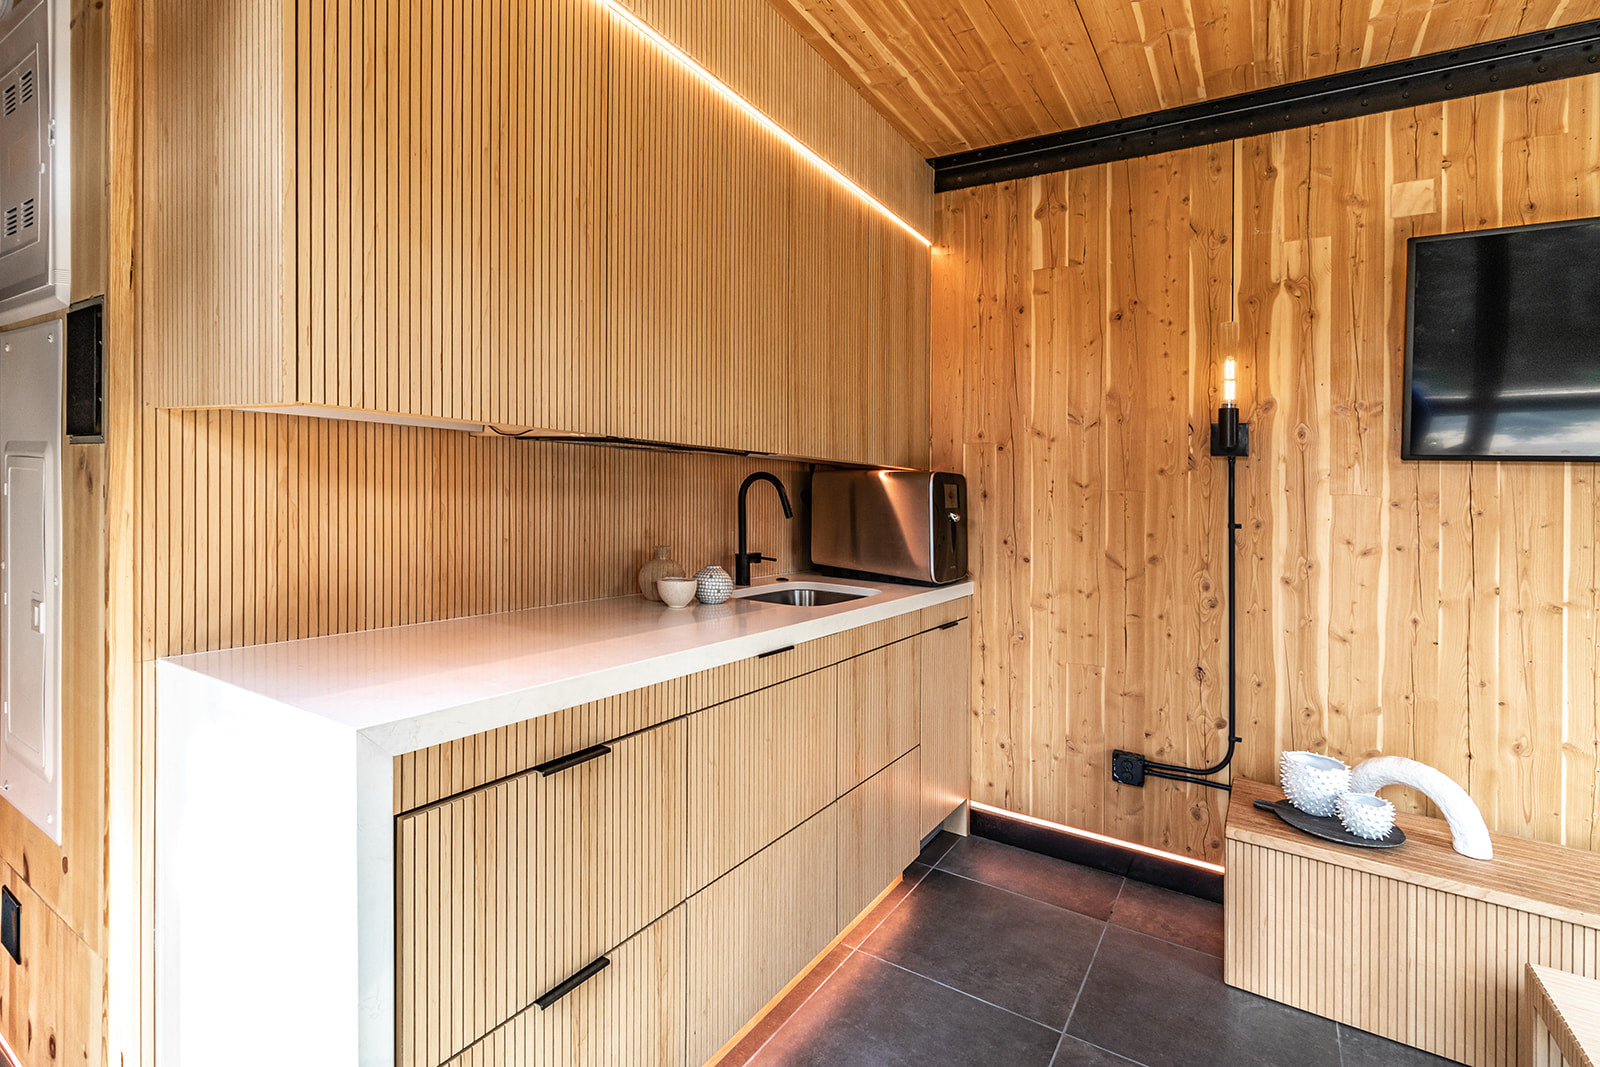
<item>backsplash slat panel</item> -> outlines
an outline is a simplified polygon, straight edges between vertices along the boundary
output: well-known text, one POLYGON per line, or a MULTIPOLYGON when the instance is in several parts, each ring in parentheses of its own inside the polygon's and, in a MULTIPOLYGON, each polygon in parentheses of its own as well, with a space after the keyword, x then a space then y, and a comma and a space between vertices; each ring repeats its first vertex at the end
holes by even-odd
POLYGON ((158 605, 155 655, 169 655, 632 594, 651 545, 666 543, 689 573, 712 561, 732 570, 737 486, 753 470, 771 470, 784 480, 797 507, 791 522, 763 495, 750 501, 750 545, 779 558, 756 574, 802 569, 808 564, 808 513, 799 496, 810 481, 806 466, 790 462, 477 437, 450 431, 227 411, 160 412, 153 414, 152 482, 165 488, 154 531, 158 605))

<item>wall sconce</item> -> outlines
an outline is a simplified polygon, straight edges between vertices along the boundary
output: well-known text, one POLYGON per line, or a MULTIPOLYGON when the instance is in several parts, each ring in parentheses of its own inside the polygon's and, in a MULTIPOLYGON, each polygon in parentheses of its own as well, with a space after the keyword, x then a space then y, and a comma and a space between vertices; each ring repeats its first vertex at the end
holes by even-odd
POLYGON ((1209 779, 1229 766, 1241 737, 1237 737, 1236 628, 1236 540, 1240 525, 1236 520, 1236 460, 1249 455, 1249 425, 1240 421, 1237 403, 1236 361, 1230 357, 1224 362, 1223 383, 1223 400, 1211 429, 1211 455, 1227 458, 1227 631, 1228 635, 1227 692, 1228 696, 1227 749, 1220 762, 1205 768, 1160 763, 1146 759, 1142 754, 1124 750, 1113 750, 1111 774, 1113 781, 1121 784, 1142 787, 1147 776, 1204 785, 1227 791, 1231 785, 1209 779))
MULTIPOLYGON (((1211 425, 1211 454, 1215 457, 1241 458, 1249 456, 1249 443, 1248 424, 1241 423, 1236 402, 1236 361, 1231 358, 1224 361, 1223 402, 1218 410, 1217 421, 1211 425)), ((1230 462, 1230 503, 1232 499, 1231 489, 1233 466, 1230 462)))

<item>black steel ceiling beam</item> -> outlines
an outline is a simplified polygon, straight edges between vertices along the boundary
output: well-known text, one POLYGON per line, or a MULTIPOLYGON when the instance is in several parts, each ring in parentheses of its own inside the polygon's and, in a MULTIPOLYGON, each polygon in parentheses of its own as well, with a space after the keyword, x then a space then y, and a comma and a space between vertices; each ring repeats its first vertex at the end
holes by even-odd
POLYGON ((1286 130, 1367 114, 1423 105, 1600 71, 1600 19, 1548 30, 1090 126, 931 159, 937 193, 1286 130))

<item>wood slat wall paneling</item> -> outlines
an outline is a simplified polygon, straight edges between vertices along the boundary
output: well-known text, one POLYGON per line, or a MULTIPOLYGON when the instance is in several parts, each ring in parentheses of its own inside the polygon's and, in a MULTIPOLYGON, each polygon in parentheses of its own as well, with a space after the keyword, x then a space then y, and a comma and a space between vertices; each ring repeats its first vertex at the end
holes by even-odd
POLYGON ((1201 101, 1471 45, 1592 18, 1594 10, 1552 0, 1507 7, 1479 0, 1466 4, 1436 0, 1402 5, 1296 0, 1267 9, 1236 0, 1136 6, 1023 0, 1002 5, 971 0, 864 0, 846 5, 814 0, 771 0, 796 28, 905 138, 929 157, 1037 136, 1201 101))
MULTIPOLYGON (((690 573, 712 561, 732 569, 738 484, 752 470, 771 470, 787 483, 793 500, 806 485, 805 468, 788 463, 474 437, 448 431, 246 413, 161 411, 149 417, 147 485, 160 487, 161 500, 149 509, 154 655, 160 656, 637 593, 636 576, 654 544, 667 544, 690 573)), ((799 570, 808 565, 803 505, 790 521, 776 508, 750 508, 751 541, 780 559, 757 572, 799 570)))
POLYGON ((1222 794, 1162 781, 1134 790, 1109 782, 1109 750, 1130 747, 1170 763, 1207 764, 1220 753, 1225 694, 1223 468, 1207 451, 1224 358, 1239 358, 1241 407, 1252 426, 1252 456, 1239 463, 1239 772, 1271 778, 1279 750, 1323 749, 1352 763, 1379 752, 1417 757, 1464 783, 1494 830, 1600 849, 1600 723, 1594 643, 1600 607, 1594 465, 1407 463, 1398 459, 1403 371, 1405 242, 1408 236, 1600 215, 1600 79, 1588 77, 940 196, 934 352, 934 463, 966 472, 974 507, 974 799, 1211 861, 1221 857, 1222 794))
POLYGON ((689 809, 687 892, 693 894, 835 800, 838 794, 835 760, 839 745, 840 697, 837 667, 818 671, 692 715, 688 721, 689 809))
POLYGON ((547 777, 532 771, 397 819, 397 974, 400 1063, 411 1065, 443 1063, 532 1005, 533 1001, 683 900, 683 847, 685 802, 684 725, 680 720, 613 743, 611 754, 547 777))
POLYGON ((688 900, 688 1046, 690 1063, 704 1063, 758 1010, 829 943, 839 929, 836 880, 830 876, 838 869, 838 807, 831 805, 688 900))
POLYGON ((609 954, 610 966, 545 1011, 534 1008, 523 1011, 448 1062, 449 1067, 535 1067, 541 1065, 583 1067, 674 1067, 685 1062, 685 929, 687 909, 681 905, 609 954))
POLYGON ((838 793, 847 792, 918 745, 918 706, 920 661, 918 640, 904 640, 846 661, 833 672, 836 679, 838 715, 837 775, 838 793))
POLYGON ((839 799, 838 928, 844 927, 904 871, 917 856, 920 843, 920 749, 913 749, 839 799))
POLYGON ((969 797, 971 749, 970 672, 972 633, 971 623, 963 619, 949 629, 935 630, 920 635, 918 686, 919 690, 919 736, 922 800, 919 836, 926 837, 969 797))
POLYGON ((686 713, 685 679, 677 679, 395 757, 395 811, 397 815, 530 769, 539 764, 642 730, 686 713))

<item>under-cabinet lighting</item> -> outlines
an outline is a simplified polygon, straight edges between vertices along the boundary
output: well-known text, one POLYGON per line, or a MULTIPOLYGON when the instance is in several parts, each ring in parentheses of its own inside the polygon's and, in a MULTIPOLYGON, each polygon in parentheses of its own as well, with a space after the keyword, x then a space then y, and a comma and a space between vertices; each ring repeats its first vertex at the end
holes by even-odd
POLYGON ((619 0, 595 0, 707 86, 761 126, 782 140, 837 182, 885 217, 892 221, 926 247, 932 248, 932 241, 858 184, 743 97, 678 46, 626 8, 619 0))
POLYGON ((1183 864, 1217 874, 1224 874, 1222 866, 1115 838, 1049 821, 1020 813, 972 801, 970 806, 976 810, 1019 821, 1119 848, 1183 864))

